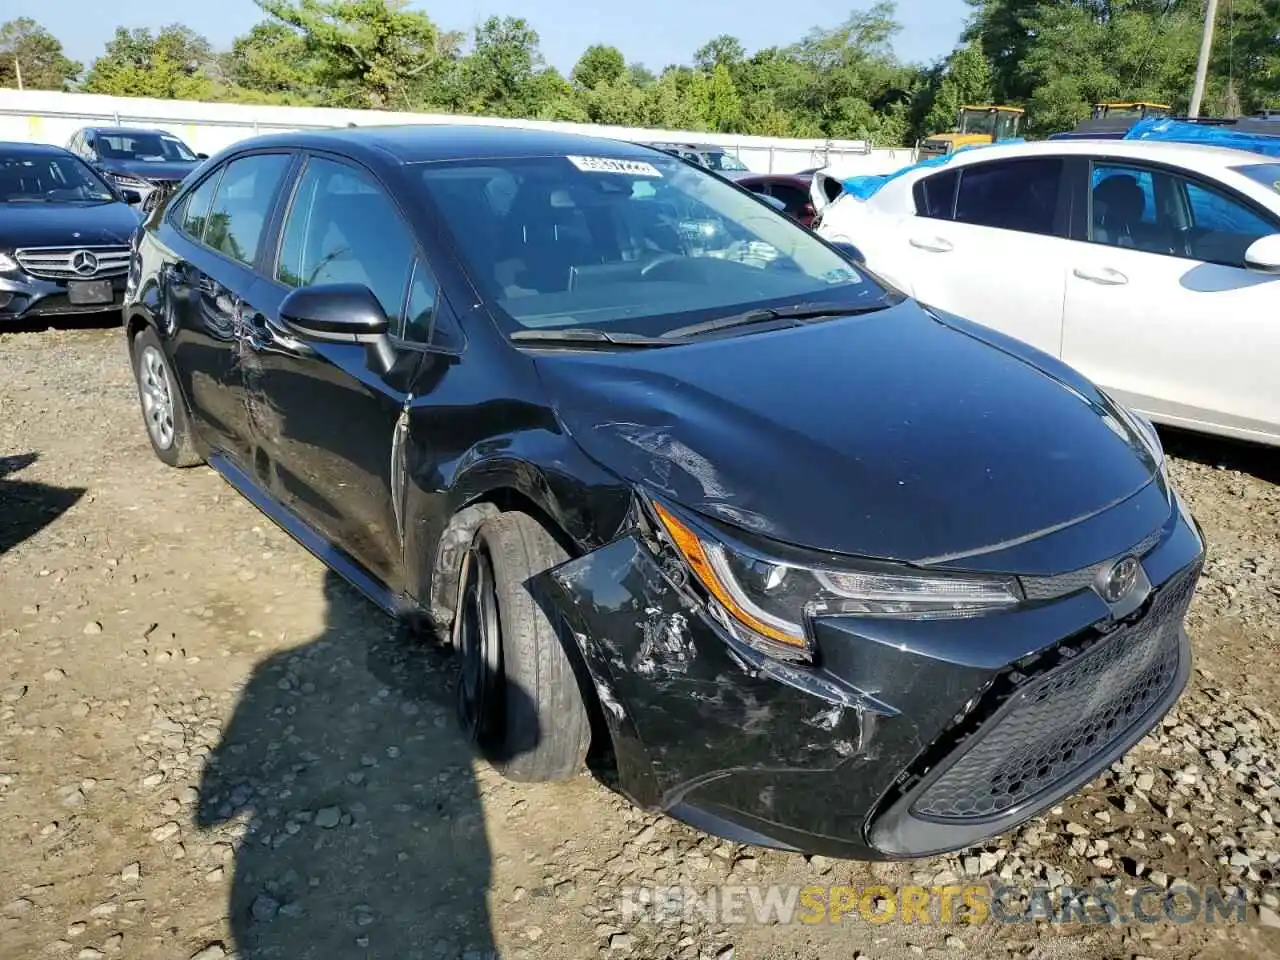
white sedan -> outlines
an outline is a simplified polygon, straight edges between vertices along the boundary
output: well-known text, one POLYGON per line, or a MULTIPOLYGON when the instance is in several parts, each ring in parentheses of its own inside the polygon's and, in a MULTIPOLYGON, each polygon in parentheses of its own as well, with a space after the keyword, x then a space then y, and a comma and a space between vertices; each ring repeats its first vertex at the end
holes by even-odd
POLYGON ((990 147, 960 153, 937 167, 915 167, 891 178, 866 200, 845 195, 824 210, 818 232, 830 241, 852 243, 864 255, 868 268, 923 302, 1007 333, 1071 364, 1122 402, 1158 423, 1280 445, 1280 161, 1258 154, 1203 145, 1117 141, 1052 141, 990 147))

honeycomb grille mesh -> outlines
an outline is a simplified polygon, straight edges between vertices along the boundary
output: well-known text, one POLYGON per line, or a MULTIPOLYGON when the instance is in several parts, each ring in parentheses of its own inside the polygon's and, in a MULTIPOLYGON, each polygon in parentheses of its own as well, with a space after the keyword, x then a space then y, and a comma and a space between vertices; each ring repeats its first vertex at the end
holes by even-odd
POLYGON ((1198 571, 1189 571, 1160 592, 1144 619, 1101 640, 1087 651, 1058 665, 1019 691, 976 733, 974 745, 920 794, 912 808, 915 815, 940 820, 983 820, 998 817, 1048 790, 1113 745, 1165 694, 1178 673, 1181 645, 1178 627, 1187 609, 1198 571))

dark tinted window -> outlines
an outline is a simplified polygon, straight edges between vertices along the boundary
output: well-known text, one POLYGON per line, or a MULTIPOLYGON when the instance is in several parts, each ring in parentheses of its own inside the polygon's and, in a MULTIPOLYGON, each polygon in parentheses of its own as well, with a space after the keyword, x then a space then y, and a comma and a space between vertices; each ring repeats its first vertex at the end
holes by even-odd
POLYGON ((291 159, 286 154, 265 154, 245 157, 231 162, 222 176, 209 214, 203 237, 207 245, 244 264, 252 264, 256 257, 259 243, 278 187, 291 159))
POLYGON ((403 331, 401 335, 403 340, 424 344, 430 342, 435 315, 438 289, 429 269, 419 260, 414 267, 403 331))
POLYGON ((182 206, 182 213, 179 220, 182 231, 198 241, 202 238, 210 206, 222 172, 221 168, 209 176, 187 197, 182 206))
POLYGON ((791 184, 775 183, 770 186, 770 193, 785 204, 787 213, 793 216, 803 215, 805 206, 810 202, 809 194, 800 188, 791 184))
POLYGON ((1062 174, 1063 161, 1057 159, 1039 158, 976 164, 962 169, 958 192, 955 219, 969 224, 1052 236, 1054 231, 1062 174))
POLYGON ((914 188, 914 193, 917 215, 924 217, 948 220, 952 218, 954 207, 955 193, 959 172, 953 170, 945 173, 934 175, 918 182, 914 188))
POLYGON ((286 219, 276 277, 290 287, 343 282, 364 284, 375 294, 390 320, 392 330, 397 332, 414 257, 414 244, 393 203, 369 176, 351 167, 322 159, 311 159, 300 181, 286 219))

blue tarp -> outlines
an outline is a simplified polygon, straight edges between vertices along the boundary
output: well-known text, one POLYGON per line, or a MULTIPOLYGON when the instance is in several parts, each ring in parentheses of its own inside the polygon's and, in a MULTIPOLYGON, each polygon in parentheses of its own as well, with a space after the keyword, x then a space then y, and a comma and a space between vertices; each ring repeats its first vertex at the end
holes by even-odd
POLYGON ((1280 157, 1280 122, 1276 122, 1276 135, 1238 131, 1224 126, 1198 124, 1171 119, 1151 118, 1139 122, 1126 134, 1125 139, 1164 142, 1195 143, 1240 149, 1274 157, 1280 157))
POLYGON ((915 170, 943 166, 951 161, 954 156, 966 151, 976 149, 984 149, 996 146, 1026 142, 1021 138, 998 141, 993 144, 980 144, 961 147, 950 155, 923 160, 887 175, 868 175, 852 177, 841 181, 845 193, 859 200, 867 200, 876 194, 888 183, 915 170))

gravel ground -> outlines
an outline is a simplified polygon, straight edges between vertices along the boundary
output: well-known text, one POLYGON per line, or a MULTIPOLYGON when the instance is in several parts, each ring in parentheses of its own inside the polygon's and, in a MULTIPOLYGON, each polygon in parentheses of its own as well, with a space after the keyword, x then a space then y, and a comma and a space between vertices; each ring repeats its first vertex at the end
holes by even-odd
MULTIPOLYGON (((632 807, 593 774, 559 786, 510 785, 475 760, 453 730, 448 660, 405 637, 208 470, 170 471, 154 459, 146 443, 119 330, 72 329, 0 335, 0 958, 382 958, 535 957, 886 958, 930 956, 1177 958, 1262 957, 1279 953, 1280 791, 1280 682, 1272 668, 1280 649, 1280 459, 1271 451, 1170 436, 1174 479, 1211 539, 1211 559, 1189 621, 1198 663, 1189 690, 1159 730, 1070 802, 1008 836, 950 858, 875 866, 794 856, 723 843, 632 807), (661 922, 627 908, 624 887, 745 888, 745 898, 768 887, 901 885, 1041 888, 1088 887, 1107 882, 1125 921, 1056 923, 870 923, 855 911, 840 923, 762 922, 694 909, 661 922), (1172 923, 1153 897, 1144 902, 1153 922, 1135 923, 1125 908, 1142 888, 1239 888, 1250 901, 1243 919, 1172 923)), ((1173 913, 1185 920, 1190 909, 1185 893, 1173 913)))

